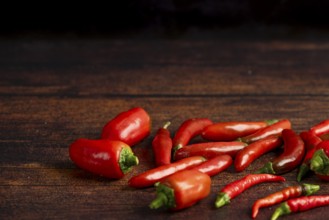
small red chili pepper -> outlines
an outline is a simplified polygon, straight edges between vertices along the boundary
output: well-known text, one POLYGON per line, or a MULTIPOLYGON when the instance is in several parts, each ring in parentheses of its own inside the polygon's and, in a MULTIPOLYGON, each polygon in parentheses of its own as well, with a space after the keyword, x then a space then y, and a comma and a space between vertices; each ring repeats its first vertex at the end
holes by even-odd
POLYGON ((238 152, 235 158, 234 162, 235 170, 238 172, 240 172, 247 168, 252 162, 264 154, 282 145, 282 141, 281 137, 275 136, 270 136, 252 143, 238 152))
POLYGON ((284 119, 265 127, 250 135, 240 138, 240 140, 248 144, 264 138, 272 135, 276 135, 280 136, 283 129, 291 129, 291 123, 288 119, 284 119))
POLYGON ((138 159, 133 153, 130 147, 126 144, 120 141, 102 140, 93 140, 85 139, 81 138, 72 143, 69 149, 69 154, 72 161, 78 166, 93 173, 109 178, 113 178, 118 179, 122 178, 125 174, 131 170, 133 166, 138 164, 138 159))
POLYGON ((300 133, 300 136, 304 142, 306 151, 306 154, 302 163, 299 168, 299 170, 297 176, 297 181, 300 182, 303 177, 307 174, 310 169, 310 161, 316 149, 316 147, 322 140, 317 136, 313 133, 306 131, 300 133))
POLYGON ((282 190, 269 195, 263 198, 259 199, 255 202, 254 203, 252 207, 252 218, 256 218, 257 215, 260 208, 265 207, 271 206, 282 202, 292 198, 298 197, 302 195, 309 195, 313 194, 319 190, 321 186, 317 185, 307 184, 303 184, 301 185, 291 186, 287 187, 282 190))
POLYGON ((160 182, 156 182, 156 188, 157 196, 155 200, 153 200, 149 206, 152 209, 156 209, 162 207, 168 208, 172 210, 180 210, 191 206, 202 199, 208 196, 211 190, 211 180, 209 176, 196 170, 185 170, 174 174, 166 178, 160 182))
POLYGON ((279 120, 268 120, 268 121, 246 122, 223 122, 210 125, 206 127, 203 131, 201 135, 204 139, 212 141, 233 141, 237 139, 251 134, 254 133, 262 128, 277 122, 279 120))
POLYGON ((323 141, 316 146, 316 150, 310 162, 310 169, 315 172, 315 173, 320 179, 328 181, 329 179, 329 140, 325 140, 327 141, 323 141))
POLYGON ((319 137, 327 133, 329 133, 329 119, 322 121, 318 124, 315 125, 309 129, 309 131, 317 136, 319 136, 319 137))
POLYGON ((210 176, 214 176, 228 168, 232 163, 233 161, 232 157, 228 155, 219 155, 219 156, 212 158, 200 164, 193 168, 191 169, 197 170, 210 176))
POLYGON ((248 174, 248 175, 241 179, 235 181, 225 186, 220 192, 217 197, 215 202, 215 206, 218 208, 223 206, 227 204, 234 198, 240 194, 247 189, 257 184, 263 183, 266 182, 272 182, 285 181, 285 178, 283 177, 270 174, 248 174))
POLYGON ((157 133, 152 142, 152 148, 154 153, 155 161, 156 165, 159 166, 172 163, 171 162, 172 140, 170 136, 170 133, 167 128, 170 124, 170 122, 167 122, 164 126, 157 131, 157 133))
POLYGON ((312 196, 304 196, 296 198, 291 199, 283 203, 276 209, 271 218, 271 220, 275 220, 279 218, 278 217, 292 213, 300 212, 309 210, 317 207, 329 205, 329 195, 314 195, 312 196))
POLYGON ((179 160, 192 156, 202 156, 208 159, 211 158, 215 157, 219 155, 227 154, 233 157, 235 156, 237 152, 244 148, 247 144, 237 141, 233 141, 235 142, 214 142, 200 143, 189 145, 186 146, 181 148, 174 152, 173 159, 175 160, 179 160))
POLYGON ((196 157, 192 157, 186 158, 181 160, 170 164, 164 165, 151 169, 131 178, 127 184, 131 187, 137 188, 141 188, 153 186, 156 182, 160 181, 166 177, 179 171, 192 168, 200 164, 205 161, 205 158, 200 156, 194 156, 196 157))
POLYGON ((141 141, 150 134, 151 122, 150 116, 148 114, 142 107, 136 107, 121 113, 107 123, 103 128, 101 136, 102 139, 119 140, 124 142, 130 146, 134 146, 136 144, 141 141))
POLYGON ((282 174, 292 170, 298 166, 302 161, 305 153, 305 146, 303 141, 300 136, 296 134, 293 130, 289 129, 284 129, 282 132, 282 136, 284 144, 284 152, 279 156, 272 161, 265 164, 263 168, 261 168, 257 173, 282 174))
POLYGON ((189 119, 183 122, 175 134, 175 135, 173 139, 173 145, 174 151, 188 144, 189 141, 194 137, 198 135, 202 132, 204 128, 212 124, 212 121, 206 118, 192 118, 194 119, 189 119))

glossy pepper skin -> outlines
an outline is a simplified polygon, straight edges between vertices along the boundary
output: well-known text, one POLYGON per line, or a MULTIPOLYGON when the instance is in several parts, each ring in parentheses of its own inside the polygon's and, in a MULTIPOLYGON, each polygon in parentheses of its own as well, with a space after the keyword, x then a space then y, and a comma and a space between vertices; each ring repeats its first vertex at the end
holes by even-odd
POLYGON ((134 146, 145 138, 150 134, 151 124, 151 120, 149 115, 143 108, 139 107, 135 107, 127 111, 122 112, 108 122, 103 128, 101 136, 102 139, 117 140, 124 142, 130 146, 134 146))
POLYGON ((242 142, 236 141, 232 142, 211 142, 192 144, 181 148, 174 152, 173 159, 176 160, 181 160, 181 159, 193 156, 202 156, 208 159, 211 158, 215 157, 219 155, 227 154, 233 157, 235 156, 237 152, 247 146, 246 145, 246 144, 242 142))
POLYGON ((324 120, 310 128, 309 131, 310 132, 314 134, 319 137, 327 133, 329 133, 329 119, 325 120, 324 120))
POLYGON ((157 131, 157 133, 152 142, 152 147, 154 155, 156 165, 159 166, 169 164, 171 163, 172 142, 172 140, 170 136, 170 133, 167 128, 170 124, 170 122, 167 122, 164 126, 157 131))
POLYGON ((266 153, 282 145, 282 141, 281 137, 277 136, 270 136, 252 143, 247 146, 238 152, 234 160, 234 164, 236 172, 240 172, 244 170, 255 160, 266 153))
POLYGON ((206 127, 203 131, 201 135, 204 139, 212 141, 233 141, 237 139, 251 134, 254 133, 260 129, 265 127, 278 121, 276 120, 268 120, 268 121, 246 122, 222 122, 213 124, 206 127))
POLYGON ((322 141, 321 143, 317 145, 316 150, 310 162, 310 169, 315 172, 316 175, 321 179, 327 181, 329 181, 329 140, 325 140, 327 141, 322 141))
POLYGON ((284 188, 284 189, 269 195, 263 198, 259 199, 253 204, 252 209, 252 218, 256 218, 257 215, 260 208, 265 207, 272 206, 292 198, 298 197, 304 195, 309 195, 313 194, 319 190, 321 186, 317 185, 307 184, 303 184, 301 185, 291 186, 284 188))
POLYGON ((291 129, 291 122, 287 119, 282 119, 284 120, 279 120, 279 121, 275 123, 265 127, 250 135, 240 138, 239 140, 249 144, 253 142, 257 141, 266 137, 274 135, 281 136, 281 132, 285 129, 291 129))
POLYGON ((297 176, 297 180, 299 183, 306 174, 307 174, 310 169, 310 161, 316 149, 316 146, 321 142, 322 142, 321 138, 320 138, 313 133, 312 133, 308 131, 305 131, 300 133, 300 136, 304 142, 306 151, 306 153, 302 163, 299 168, 297 176))
POLYGON ((102 140, 91 140, 82 138, 77 140, 71 144, 69 150, 69 154, 71 159, 75 164, 81 168, 91 172, 95 174, 109 178, 118 179, 122 178, 123 176, 131 170, 133 166, 138 164, 138 159, 133 153, 130 147, 126 144, 120 141, 102 140))
POLYGON ((270 174, 248 174, 248 175, 241 179, 235 181, 227 185, 221 190, 216 199, 215 204, 216 208, 222 207, 223 206, 227 204, 234 198, 240 194, 247 189, 255 185, 266 182, 274 182, 285 181, 285 178, 278 176, 270 174))
POLYGON ((289 129, 286 129, 282 131, 282 136, 284 144, 284 152, 279 156, 272 161, 264 165, 264 167, 259 170, 258 169, 258 173, 282 174, 289 172, 299 166, 303 159, 305 152, 305 146, 303 141, 293 130, 289 129))
POLYGON ((155 200, 153 200, 149 206, 151 209, 155 209, 163 207, 173 210, 180 210, 191 206, 209 195, 211 188, 211 180, 209 176, 196 170, 185 170, 174 174, 157 183, 156 184, 156 188, 157 196, 155 200))
POLYGON ((146 171, 140 174, 133 177, 128 181, 128 185, 131 187, 138 188, 143 188, 153 186, 156 182, 160 181, 168 176, 173 174, 179 171, 192 168, 200 164, 205 161, 205 158, 198 156, 194 156, 196 157, 192 157, 186 158, 181 160, 167 165, 163 165, 146 171))
POLYGON ((193 168, 192 169, 206 174, 210 176, 212 176, 216 175, 225 170, 233 163, 233 160, 231 156, 227 155, 219 155, 219 156, 212 158, 200 164, 193 168))
POLYGON ((192 118, 194 119, 189 119, 183 122, 178 129, 173 139, 173 147, 174 151, 188 144, 190 140, 194 137, 198 135, 200 135, 204 128, 214 123, 210 120, 206 118, 192 118))
POLYGON ((279 217, 283 215, 287 215, 287 214, 300 212, 309 210, 317 207, 329 205, 329 195, 314 195, 310 196, 304 196, 296 198, 293 198, 283 203, 276 209, 271 218, 271 220, 275 220, 279 217))

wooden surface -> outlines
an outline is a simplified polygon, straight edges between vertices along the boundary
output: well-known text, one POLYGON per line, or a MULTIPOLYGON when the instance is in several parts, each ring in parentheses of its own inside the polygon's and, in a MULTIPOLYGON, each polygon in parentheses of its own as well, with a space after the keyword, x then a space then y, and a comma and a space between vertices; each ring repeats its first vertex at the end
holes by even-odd
MULTIPOLYGON (((296 170, 283 175, 288 180, 284 183, 265 183, 249 189, 226 206, 219 209, 214 208, 216 193, 225 185, 252 172, 281 152, 272 152, 258 159, 244 172, 236 173, 233 167, 212 178, 212 192, 208 197, 189 209, 178 212, 170 212, 163 210, 149 210, 148 205, 155 196, 154 188, 133 190, 126 185, 130 177, 155 166, 150 145, 156 129, 169 119, 172 123, 170 130, 172 135, 184 120, 194 117, 207 117, 215 121, 229 121, 240 120, 247 121, 277 118, 289 118, 296 132, 304 130, 328 117, 329 89, 329 42, 327 33, 316 34, 310 33, 274 38, 265 36, 242 38, 243 31, 227 35, 219 33, 173 38, 144 38, 140 36, 128 38, 37 38, 0 39, 0 48, 0 219, 77 219, 250 219, 251 205, 256 199, 290 185, 296 185, 296 170), (121 180, 111 180, 95 176, 76 167, 68 157, 68 146, 76 139, 82 137, 97 139, 105 123, 119 113, 135 106, 141 106, 149 112, 153 122, 152 133, 148 138, 133 148, 141 163, 121 180)), ((329 207, 324 207, 289 216, 281 219, 322 219, 329 214, 329 207)), ((321 189, 317 194, 329 194, 329 184, 318 180, 314 175, 310 175, 302 182, 321 184, 321 189)), ((257 219, 269 219, 276 206, 262 209, 257 219)), ((199 142, 200 137, 191 142, 199 142)))

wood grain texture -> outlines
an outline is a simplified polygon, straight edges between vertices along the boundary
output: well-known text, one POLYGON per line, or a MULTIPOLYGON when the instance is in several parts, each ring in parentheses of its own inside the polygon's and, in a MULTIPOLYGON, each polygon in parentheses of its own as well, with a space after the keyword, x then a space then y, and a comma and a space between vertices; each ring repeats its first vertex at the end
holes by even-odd
MULTIPOLYGON (((223 186, 259 168, 267 161, 279 155, 281 151, 270 152, 257 160, 243 172, 236 173, 233 167, 212 178, 212 192, 208 197, 191 208, 178 212, 170 212, 163 210, 149 210, 148 205, 155 196, 154 188, 135 190, 126 186, 129 178, 154 166, 151 142, 157 129, 169 120, 173 123, 169 128, 173 135, 183 120, 195 117, 207 117, 216 122, 239 120, 245 121, 287 118, 291 120, 294 130, 300 132, 328 117, 329 89, 328 60, 329 42, 322 38, 274 39, 262 38, 248 39, 219 35, 219 39, 213 36, 197 37, 183 37, 179 39, 153 39, 147 40, 139 38, 117 39, 84 39, 72 40, 62 39, 30 40, 24 39, 0 40, 0 179, 0 219, 42 219, 46 218, 67 219, 146 219, 250 219, 251 206, 256 199, 290 185, 296 185, 296 170, 283 175, 288 180, 284 183, 265 183, 254 187, 233 200, 231 204, 220 209, 215 209, 213 204, 217 193, 223 186), (119 113, 134 106, 142 106, 148 111, 152 119, 152 134, 133 148, 141 163, 121 180, 111 180, 96 176, 76 167, 69 158, 68 147, 75 139, 82 137, 97 139, 105 123, 119 113)), ((329 214, 329 208, 323 207, 281 219, 319 219, 329 214)), ((329 185, 319 180, 313 175, 308 175, 303 182, 321 184, 321 191, 317 194, 329 194, 329 185)), ((258 219, 268 219, 276 207, 261 209, 258 219)), ((191 142, 204 141, 198 137, 191 142)))

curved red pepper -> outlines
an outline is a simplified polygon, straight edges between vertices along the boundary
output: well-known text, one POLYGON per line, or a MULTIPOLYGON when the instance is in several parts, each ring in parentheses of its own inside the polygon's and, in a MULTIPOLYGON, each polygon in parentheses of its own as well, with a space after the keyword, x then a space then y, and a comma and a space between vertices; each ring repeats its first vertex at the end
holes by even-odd
POLYGON ((221 190, 216 199, 215 204, 216 208, 218 208, 223 206, 229 203, 231 199, 235 198, 237 196, 247 189, 257 184, 267 182, 272 182, 285 181, 285 178, 278 176, 270 174, 248 174, 248 175, 241 179, 235 181, 227 185, 221 190))
POLYGON ((138 164, 138 159, 133 153, 130 147, 126 144, 120 141, 102 140, 93 140, 85 139, 81 138, 72 143, 69 149, 69 154, 71 159, 75 164, 83 169, 87 170, 91 172, 105 177, 118 179, 123 177, 125 173, 129 172, 133 166, 138 164))
POLYGON ((310 169, 315 172, 317 176, 323 180, 328 181, 329 179, 329 140, 325 140, 327 141, 323 141, 316 146, 316 150, 310 162, 310 169))
POLYGON ((205 161, 205 157, 196 156, 195 157, 191 157, 187 158, 181 160, 167 165, 163 165, 150 170, 144 172, 138 175, 133 177, 129 180, 128 185, 131 187, 137 188, 141 188, 153 186, 156 182, 160 181, 166 177, 179 171, 195 167, 205 161))
POLYGON ((204 128, 212 124, 212 121, 206 118, 192 118, 194 119, 189 119, 183 122, 175 134, 175 135, 173 139, 173 145, 174 151, 188 144, 189 141, 194 137, 198 135, 202 132, 204 128))
POLYGON ((302 161, 305 153, 305 146, 303 141, 293 130, 289 129, 286 129, 282 131, 282 136, 284 144, 284 152, 278 157, 271 162, 266 163, 264 167, 259 170, 258 173, 282 174, 290 171, 297 167, 302 161))
POLYGON ((252 162, 264 154, 282 145, 282 140, 280 137, 276 136, 270 136, 265 138, 258 141, 252 143, 243 149, 238 152, 235 158, 234 162, 235 170, 238 172, 240 172, 247 168, 252 162))
POLYGON ((136 107, 121 113, 107 123, 103 128, 101 136, 102 139, 119 140, 124 142, 130 146, 133 146, 144 139, 150 134, 151 124, 151 120, 148 114, 142 107, 136 107))
POLYGON ((275 123, 263 128, 252 134, 244 137, 240 138, 240 140, 248 144, 264 138, 269 136, 276 135, 281 136, 281 134, 282 130, 287 129, 291 129, 291 123, 288 119, 284 119, 275 123))
POLYGON ((317 207, 329 205, 329 195, 314 195, 312 196, 304 196, 296 198, 291 199, 283 203, 276 209, 271 218, 271 220, 275 220, 280 216, 303 211, 306 211, 317 207))
POLYGON ((174 174, 157 183, 156 186, 157 196, 155 200, 153 200, 149 206, 151 209, 155 209, 159 208, 163 206, 172 210, 180 210, 191 206, 202 199, 208 196, 211 190, 211 180, 209 176, 196 170, 185 170, 174 174))
POLYGON ((189 145, 186 146, 181 148, 174 152, 173 160, 179 160, 192 156, 202 156, 208 159, 211 158, 215 157, 219 155, 227 154, 233 157, 234 157, 239 150, 243 149, 246 145, 245 143, 237 141, 233 141, 235 142, 214 142, 200 143, 189 145))
POLYGON ((217 123, 207 126, 203 131, 201 135, 204 139, 212 141, 233 141, 237 139, 251 134, 254 133, 262 128, 263 128, 278 121, 276 120, 269 120, 269 121, 247 122, 225 122, 217 123))
POLYGON ((172 140, 170 136, 170 133, 167 128, 170 124, 170 122, 167 122, 164 126, 157 131, 157 133, 152 142, 152 147, 155 159, 155 162, 157 166, 159 166, 172 163, 171 162, 172 140))
POLYGON ((231 156, 227 155, 219 155, 219 156, 212 158, 200 164, 193 168, 191 169, 196 170, 197 170, 210 176, 214 176, 228 168, 233 162, 233 160, 231 156))
POLYGON ((329 133, 329 119, 325 120, 324 120, 310 128, 309 131, 317 136, 319 136, 319 137, 327 133, 329 133))

